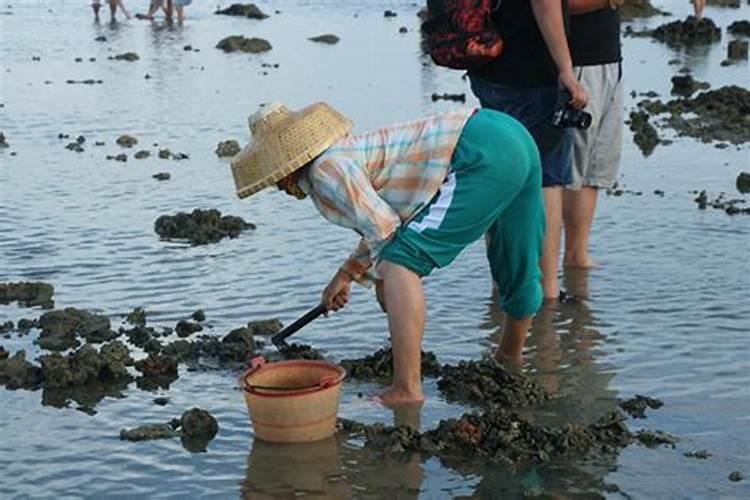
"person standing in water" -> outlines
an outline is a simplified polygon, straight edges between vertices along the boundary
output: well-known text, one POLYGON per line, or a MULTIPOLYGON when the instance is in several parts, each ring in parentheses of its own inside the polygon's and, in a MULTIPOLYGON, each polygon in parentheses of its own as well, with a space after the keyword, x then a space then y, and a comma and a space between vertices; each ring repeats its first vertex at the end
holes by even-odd
POLYGON ((299 200, 309 197, 323 217, 334 224, 353 229, 362 237, 355 251, 346 259, 322 292, 321 302, 331 312, 347 305, 352 282, 375 283, 378 302, 387 314, 394 359, 394 376, 391 386, 378 396, 386 406, 424 401, 421 383, 421 347, 426 318, 426 304, 421 280, 435 269, 449 265, 465 247, 488 234, 487 254, 492 276, 498 287, 499 302, 507 316, 503 338, 495 356, 501 359, 520 359, 530 324, 542 301, 540 261, 545 222, 539 153, 531 136, 520 123, 507 114, 487 109, 451 112, 384 128, 360 135, 350 135, 351 121, 323 102, 292 113, 282 104, 274 103, 249 118, 252 140, 231 162, 238 197, 244 198, 273 185, 299 200))

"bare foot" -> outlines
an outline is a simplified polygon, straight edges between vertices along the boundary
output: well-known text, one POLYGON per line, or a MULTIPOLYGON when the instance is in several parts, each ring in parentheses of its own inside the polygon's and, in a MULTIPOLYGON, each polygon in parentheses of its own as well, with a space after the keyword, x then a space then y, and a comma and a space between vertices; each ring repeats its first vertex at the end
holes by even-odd
POLYGON ((523 363, 523 356, 511 356, 505 353, 501 349, 497 349, 494 354, 495 360, 502 364, 506 367, 511 368, 517 369, 522 367, 523 363))
POLYGON ((375 401, 389 407, 393 406, 409 404, 420 404, 424 402, 425 398, 421 389, 413 391, 409 391, 391 386, 387 389, 375 397, 375 401))

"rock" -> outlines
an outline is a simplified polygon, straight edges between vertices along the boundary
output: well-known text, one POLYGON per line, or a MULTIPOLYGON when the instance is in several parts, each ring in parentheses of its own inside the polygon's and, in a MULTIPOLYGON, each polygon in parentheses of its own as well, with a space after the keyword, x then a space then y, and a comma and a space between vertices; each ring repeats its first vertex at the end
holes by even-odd
POLYGON ((736 188, 741 194, 745 194, 750 193, 750 173, 746 172, 742 172, 737 176, 736 183, 736 188))
POLYGON ((104 36, 99 36, 94 39, 94 40, 100 42, 106 42, 107 40, 108 39, 104 36))
POLYGON ((0 283, 0 304, 9 304, 13 302, 18 302, 21 307, 31 307, 40 306, 44 308, 51 308, 53 305, 52 297, 54 294, 54 289, 52 285, 41 282, 13 282, 9 283, 0 283))
POLYGON ((683 21, 678 20, 658 27, 650 33, 653 38, 671 45, 685 45, 708 44, 719 40, 721 36, 721 30, 716 26, 712 20, 708 18, 698 19, 694 16, 690 16, 683 21))
POLYGON ((40 357, 44 388, 62 388, 82 386, 97 383, 110 383, 129 382, 132 378, 125 367, 133 363, 126 345, 119 342, 114 342, 102 347, 102 351, 98 352, 90 345, 86 345, 66 356, 56 353, 45 355, 40 357))
POLYGON ((126 134, 124 134, 117 138, 116 143, 121 146, 126 148, 130 148, 139 142, 136 138, 126 134))
POLYGON ((14 322, 9 320, 4 323, 0 324, 0 334, 3 334, 12 331, 15 327, 14 322))
POLYGON ((233 238, 237 237, 243 230, 256 228, 254 224, 249 223, 238 217, 226 215, 222 216, 220 212, 214 209, 208 210, 195 209, 191 214, 180 212, 174 216, 162 215, 154 223, 155 232, 163 239, 187 239, 191 245, 198 245, 217 242, 226 237, 233 238))
POLYGON ((750 21, 746 20, 739 20, 735 21, 728 26, 727 31, 733 35, 750 37, 750 21))
POLYGON ((128 323, 136 327, 140 327, 142 328, 146 326, 146 311, 141 307, 136 307, 131 312, 126 315, 125 320, 128 323))
POLYGON ((618 401, 618 405, 627 413, 634 418, 646 418, 645 412, 647 408, 656 409, 660 408, 664 404, 661 400, 640 395, 636 395, 632 398, 618 401))
POLYGON ((731 40, 728 45, 728 59, 733 61, 742 60, 748 60, 748 48, 749 44, 748 41, 740 40, 731 40))
POLYGON ((300 343, 292 343, 281 346, 279 349, 280 354, 286 359, 298 359, 319 360, 324 359, 323 355, 320 352, 309 345, 300 343))
POLYGON ((6 140, 5 136, 3 132, 0 132, 0 149, 9 147, 9 145, 6 141, 6 140))
POLYGON ((0 356, 0 384, 5 386, 8 390, 23 389, 36 389, 41 386, 42 380, 42 373, 40 368, 27 361, 25 357, 25 351, 21 350, 17 352, 12 356, 8 358, 8 354, 3 348, 4 356, 0 356))
POLYGON ((397 17, 397 13, 393 11, 389 10, 385 10, 384 13, 384 17, 389 18, 397 17))
POLYGON ((517 407, 533 405, 549 400, 549 395, 536 381, 524 374, 511 372, 504 368, 502 364, 493 359, 487 359, 480 361, 462 361, 456 366, 443 366, 442 375, 437 385, 440 390, 449 400, 480 405, 500 405, 504 407, 517 407))
POLYGON ((150 156, 150 152, 146 150, 140 150, 134 154, 134 158, 137 159, 145 159, 149 157, 150 156))
POLYGON ((312 41, 331 45, 336 44, 340 41, 339 37, 333 34, 325 34, 309 38, 307 39, 312 41))
POLYGON ((189 336, 195 333, 203 330, 203 328, 200 324, 192 322, 185 320, 181 320, 176 324, 175 331, 179 337, 184 338, 189 336))
POLYGON ((150 355, 146 358, 135 362, 135 369, 142 373, 144 377, 165 378, 176 380, 178 377, 178 361, 174 357, 164 354, 154 356, 150 355))
POLYGON ((645 156, 649 156, 660 142, 658 134, 654 126, 649 121, 649 115, 643 111, 635 111, 630 113, 630 128, 634 133, 634 142, 645 156))
POLYGON ((251 330, 253 335, 260 336, 272 336, 278 333, 282 330, 283 326, 282 322, 276 318, 271 319, 253 321, 247 322, 247 328, 251 330))
POLYGON ((139 60, 139 57, 136 53, 132 52, 127 52, 125 53, 116 55, 112 58, 115 60, 122 60, 126 61, 131 62, 138 60, 139 60))
POLYGON ((230 36, 223 39, 217 44, 216 48, 220 49, 228 53, 239 51, 253 53, 260 53, 268 51, 272 49, 272 45, 267 40, 259 38, 246 38, 243 36, 230 36))
POLYGON ((465 93, 453 94, 445 93, 441 94, 433 93, 431 96, 432 101, 435 102, 439 100, 446 100, 458 102, 466 102, 466 97, 465 93))
POLYGON ((198 408, 194 408, 185 412, 181 418, 181 440, 183 445, 188 451, 195 452, 201 452, 206 451, 207 446, 217 433, 219 429, 217 421, 208 411, 198 408))
POLYGON ((8 358, 9 354, 1 345, 0 347, 0 360, 4 360, 8 358))
POLYGON ((174 437, 178 435, 176 431, 168 424, 150 424, 141 426, 131 429, 122 429, 120 432, 120 439, 130 441, 139 441, 159 439, 165 439, 174 437))
POLYGON ((162 172, 152 175, 152 178, 157 179, 155 180, 162 181, 169 180, 171 177, 170 173, 166 172, 162 172))
POLYGON ((27 333, 33 328, 38 328, 38 320, 34 319, 21 318, 18 322, 16 328, 20 333, 27 333))
POLYGON ((399 28, 399 32, 400 34, 404 34, 408 33, 408 28, 404 26, 403 26, 399 28))
POLYGON ((684 456, 690 458, 703 459, 707 459, 711 457, 713 455, 706 450, 698 450, 700 451, 687 452, 683 453, 684 456))
POLYGON ((653 6, 649 0, 625 0, 624 4, 619 7, 620 16, 623 21, 631 20, 636 18, 649 17, 660 15, 667 15, 667 13, 653 6))
POLYGON ((71 151, 80 153, 84 151, 84 148, 77 142, 70 142, 64 147, 67 149, 71 151))
POLYGON ((655 431, 641 430, 636 433, 636 439, 646 446, 650 448, 656 447, 660 445, 665 445, 674 448, 678 440, 676 437, 668 433, 661 431, 655 431))
POLYGON ((724 195, 723 193, 714 199, 710 200, 705 190, 702 190, 694 200, 698 205, 699 209, 704 210, 708 207, 725 211, 729 215, 746 214, 750 214, 750 207, 743 207, 737 206, 745 203, 745 199, 724 199, 724 195))
POLYGON ((235 155, 240 152, 240 147, 239 143, 235 140, 227 140, 225 141, 220 141, 217 146, 215 152, 218 157, 231 157, 235 155))
POLYGON ((103 342, 112 340, 117 337, 116 333, 111 331, 109 319, 105 316, 94 314, 74 308, 67 308, 63 310, 51 311, 42 315, 38 321, 38 326, 42 330, 37 342, 41 348, 58 351, 80 346, 78 336, 85 338, 88 342, 103 342))
POLYGON ((178 362, 192 361, 198 359, 201 353, 201 349, 198 344, 184 340, 178 340, 164 346, 162 350, 162 354, 173 358, 178 362))
POLYGON ((222 10, 218 10, 214 13, 218 15, 223 15, 247 17, 253 19, 261 20, 270 17, 264 13, 254 4, 233 4, 229 7, 222 10))
POLYGON ((673 94, 688 97, 697 91, 710 88, 710 84, 694 80, 692 76, 687 75, 685 76, 674 76, 670 79, 673 85, 671 92, 673 94))
POLYGON ((737 482, 741 481, 745 479, 745 476, 739 471, 734 471, 729 474, 728 479, 733 482, 737 482))
POLYGON ((160 149, 158 153, 158 157, 161 159, 168 159, 172 157, 172 154, 170 150, 165 148, 166 149, 160 149))
POLYGON ((169 399, 168 397, 158 397, 153 400, 153 402, 156 404, 160 406, 164 406, 168 404, 170 400, 169 399))
POLYGON ((202 309, 198 309, 191 314, 191 319, 198 322, 202 322, 206 320, 206 316, 204 311, 202 309))
POLYGON ((741 0, 707 0, 706 4, 711 6, 729 8, 739 8, 741 4, 741 0))
MULTIPOLYGON (((341 361, 341 366, 345 368, 349 378, 365 380, 382 379, 390 379, 393 375, 393 354, 391 348, 385 348, 379 350, 373 354, 359 359, 347 359, 341 361)), ((441 373, 441 367, 434 353, 422 351, 421 360, 421 372, 423 377, 428 376, 432 377, 437 376, 441 373)))

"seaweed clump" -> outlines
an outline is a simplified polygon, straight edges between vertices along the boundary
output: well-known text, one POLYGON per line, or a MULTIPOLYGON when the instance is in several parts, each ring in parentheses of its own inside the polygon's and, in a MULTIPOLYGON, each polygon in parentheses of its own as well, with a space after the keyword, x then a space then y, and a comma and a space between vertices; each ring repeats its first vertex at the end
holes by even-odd
POLYGON ((221 212, 215 209, 204 210, 196 209, 191 213, 179 212, 175 215, 162 215, 155 221, 154 228, 156 233, 163 239, 185 239, 192 245, 199 245, 217 242, 224 238, 235 238, 243 231, 247 229, 255 229, 255 225, 246 221, 240 217, 227 215, 222 216, 221 212))
POLYGON ((446 365, 443 369, 442 376, 438 382, 438 388, 445 394, 448 399, 464 403, 484 405, 498 405, 516 407, 528 406, 544 402, 550 398, 549 394, 532 378, 522 373, 514 373, 504 368, 502 364, 493 359, 478 361, 462 361, 456 366, 446 365))

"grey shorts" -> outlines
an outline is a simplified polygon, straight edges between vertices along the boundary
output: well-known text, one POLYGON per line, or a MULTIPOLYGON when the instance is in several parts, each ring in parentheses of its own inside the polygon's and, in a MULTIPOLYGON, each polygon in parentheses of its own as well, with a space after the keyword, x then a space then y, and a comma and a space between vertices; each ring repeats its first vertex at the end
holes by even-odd
POLYGON ((610 188, 614 185, 618 175, 622 146, 624 110, 623 89, 620 62, 608 64, 576 67, 575 71, 589 95, 589 103, 585 109, 593 116, 592 125, 586 130, 576 130, 573 153, 572 181, 567 188, 576 190, 583 186, 610 188))

